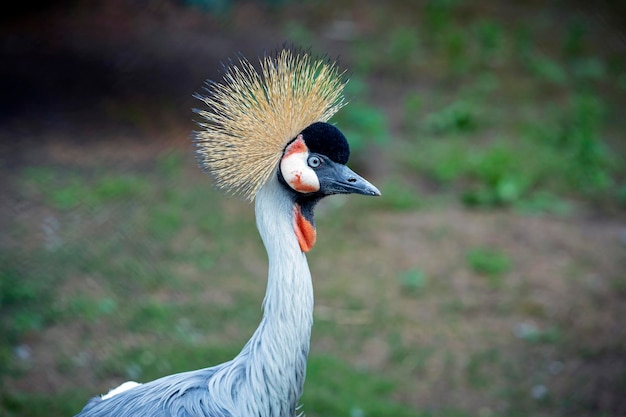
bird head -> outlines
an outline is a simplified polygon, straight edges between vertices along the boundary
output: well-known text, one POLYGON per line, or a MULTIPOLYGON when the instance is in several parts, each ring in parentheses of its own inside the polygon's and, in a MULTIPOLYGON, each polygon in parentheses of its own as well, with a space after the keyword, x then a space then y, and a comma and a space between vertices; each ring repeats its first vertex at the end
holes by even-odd
POLYGON ((350 152, 348 143, 344 135, 333 125, 323 122, 315 122, 307 127, 293 140, 286 146, 277 171, 279 181, 290 193, 293 197, 294 203, 294 228, 301 250, 307 252, 315 245, 316 237, 313 209, 319 200, 326 196, 336 194, 348 194, 352 193, 376 196, 380 194, 379 190, 346 166, 350 152))
POLYGON ((285 147, 279 166, 278 175, 281 182, 295 192, 297 200, 303 200, 316 201, 328 195, 353 193, 368 195, 380 195, 379 191, 371 184, 346 166, 350 153, 348 142, 339 129, 332 125, 324 122, 315 122, 306 128, 293 140, 285 147))
POLYGON ((208 96, 196 96, 207 104, 209 110, 196 110, 202 119, 195 138, 200 166, 213 176, 218 187, 253 200, 260 188, 274 176, 293 198, 295 229, 302 251, 310 251, 315 241, 315 230, 313 218, 313 208, 320 199, 328 195, 354 193, 368 195, 381 195, 377 189, 346 166, 350 152, 348 142, 339 129, 327 122, 344 104, 342 93, 345 82, 335 64, 323 59, 314 59, 308 53, 296 54, 286 49, 260 60, 260 72, 245 58, 227 68, 222 83, 208 83, 208 96))

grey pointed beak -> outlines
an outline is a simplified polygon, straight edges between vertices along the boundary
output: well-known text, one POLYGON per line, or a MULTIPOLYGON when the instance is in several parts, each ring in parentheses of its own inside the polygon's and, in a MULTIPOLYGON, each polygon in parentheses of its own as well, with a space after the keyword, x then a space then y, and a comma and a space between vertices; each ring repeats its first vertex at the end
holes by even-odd
POLYGON ((321 190, 325 195, 338 194, 359 194, 373 196, 381 196, 380 191, 373 185, 346 166, 338 163, 332 163, 327 166, 322 172, 318 172, 318 177, 320 181, 321 190))

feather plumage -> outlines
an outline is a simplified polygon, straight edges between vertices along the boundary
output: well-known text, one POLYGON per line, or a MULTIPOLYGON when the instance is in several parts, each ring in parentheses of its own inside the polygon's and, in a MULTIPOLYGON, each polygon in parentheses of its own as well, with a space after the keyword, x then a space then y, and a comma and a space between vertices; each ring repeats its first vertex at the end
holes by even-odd
POLYGON ((213 83, 208 86, 209 95, 199 97, 210 109, 197 111, 203 119, 199 124, 202 129, 196 133, 195 138, 200 165, 215 178, 218 187, 251 200, 275 169, 286 145, 308 126, 315 122, 329 120, 344 104, 342 93, 345 83, 340 72, 335 64, 323 59, 314 59, 309 53, 296 54, 285 48, 275 56, 260 59, 260 73, 247 59, 241 58, 238 64, 229 67, 221 83, 213 83))

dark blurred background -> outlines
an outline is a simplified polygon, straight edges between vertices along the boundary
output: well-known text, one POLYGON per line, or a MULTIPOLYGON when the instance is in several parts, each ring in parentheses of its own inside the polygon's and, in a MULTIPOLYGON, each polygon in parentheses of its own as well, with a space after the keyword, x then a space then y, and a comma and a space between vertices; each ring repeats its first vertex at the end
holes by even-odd
POLYGON ((374 1, 78 0, 8 2, 0 19, 0 298, 0 416, 72 416, 92 396, 129 379, 145 381, 162 375, 216 364, 235 356, 259 322, 266 270, 266 256, 255 230, 252 206, 217 192, 195 165, 191 133, 196 127, 192 110, 204 104, 193 97, 208 79, 220 80, 222 65, 242 55, 252 61, 287 45, 337 60, 346 73, 348 105, 332 120, 348 136, 353 152, 350 164, 382 189, 383 197, 375 201, 335 198, 319 207, 319 243, 309 257, 316 290, 315 323, 303 410, 309 416, 626 416, 626 222, 626 39, 624 2, 519 2, 440 0, 378 2, 374 1))

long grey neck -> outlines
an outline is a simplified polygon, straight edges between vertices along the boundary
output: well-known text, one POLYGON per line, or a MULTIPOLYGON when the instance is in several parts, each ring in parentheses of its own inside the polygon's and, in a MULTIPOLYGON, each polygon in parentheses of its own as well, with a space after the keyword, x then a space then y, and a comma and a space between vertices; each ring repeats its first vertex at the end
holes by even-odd
POLYGON ((255 208, 257 225, 268 255, 269 263, 268 283, 264 303, 264 322, 269 321, 285 327, 281 336, 291 336, 286 330, 291 330, 294 335, 305 337, 307 346, 309 345, 313 308, 313 291, 311 277, 306 257, 300 248, 294 229, 294 203, 282 185, 276 180, 271 180, 263 186, 257 195, 255 208))
POLYGON ((313 318, 313 291, 310 273, 306 258, 299 245, 294 230, 294 204, 288 193, 276 179, 271 179, 260 190, 256 197, 255 207, 257 226, 268 254, 269 266, 267 289, 263 304, 264 310, 263 318, 258 328, 242 353, 250 356, 247 364, 251 382, 256 381, 258 392, 266 394, 258 397, 270 398, 269 413, 259 415, 293 416, 304 384, 313 318))

